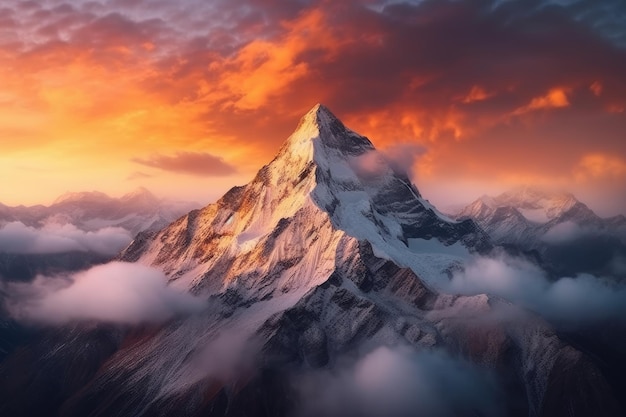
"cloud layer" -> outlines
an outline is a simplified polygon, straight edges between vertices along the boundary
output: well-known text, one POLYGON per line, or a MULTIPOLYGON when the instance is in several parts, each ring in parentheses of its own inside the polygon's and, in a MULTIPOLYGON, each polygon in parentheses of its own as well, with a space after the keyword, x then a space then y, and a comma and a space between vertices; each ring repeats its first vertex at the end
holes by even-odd
POLYGON ((31 284, 16 283, 6 285, 8 310, 17 320, 55 325, 75 321, 94 320, 107 322, 135 324, 145 322, 160 322, 179 314, 187 314, 200 311, 204 308, 204 302, 186 293, 181 293, 167 286, 167 279, 161 271, 137 264, 114 262, 103 265, 96 266, 86 271, 78 273, 68 278, 59 278, 39 277, 31 284))
POLYGON ((49 224, 40 229, 27 226, 20 222, 11 222, 0 228, 0 252, 19 254, 46 254, 79 251, 84 252, 89 251, 104 255, 113 255, 119 252, 131 242, 132 238, 129 232, 122 228, 116 227, 108 227, 92 232, 83 231, 71 224, 49 224))
POLYGON ((552 282, 542 269, 524 260, 502 256, 498 258, 476 258, 465 267, 464 271, 455 273, 447 290, 452 293, 472 295, 485 293, 500 297, 535 311, 547 318, 570 324, 589 323, 599 320, 624 320, 626 316, 626 285, 615 280, 604 279, 587 274, 581 274, 575 277, 564 277, 552 282))

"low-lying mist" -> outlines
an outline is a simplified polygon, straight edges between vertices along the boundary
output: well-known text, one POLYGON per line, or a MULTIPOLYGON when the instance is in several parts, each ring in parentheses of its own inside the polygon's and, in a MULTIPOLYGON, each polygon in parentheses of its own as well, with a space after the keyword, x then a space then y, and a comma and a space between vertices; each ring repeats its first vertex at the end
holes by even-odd
POLYGON ((587 323, 599 320, 617 320, 626 321, 626 284, 612 279, 582 273, 572 277, 563 277, 555 281, 549 279, 547 273, 538 266, 525 260, 504 255, 493 257, 478 257, 470 261, 463 270, 455 273, 445 289, 447 292, 466 295, 472 295, 485 293, 497 296, 537 312, 547 318, 567 324, 587 323))
POLYGON ((108 227, 95 231, 84 231, 71 224, 65 224, 49 223, 38 229, 27 225, 21 222, 9 222, 0 229, 0 252, 19 254, 50 254, 77 251, 85 252, 89 251, 105 255, 115 255, 132 241, 132 237, 128 231, 119 227, 108 227))
POLYGON ((297 415, 301 417, 323 416, 328 417, 358 416, 369 417, 437 416, 441 417, 467 415, 486 416, 502 416, 502 394, 493 375, 464 360, 450 356, 442 351, 416 350, 407 346, 386 347, 382 346, 372 351, 353 364, 306 373, 295 381, 301 402, 301 407, 297 415))
POLYGON ((197 312, 204 308, 205 302, 187 293, 178 292, 167 285, 167 279, 163 272, 156 269, 137 264, 117 262, 112 262, 107 264, 96 266, 88 270, 70 275, 53 277, 38 276, 32 283, 9 283, 4 286, 7 310, 17 321, 57 325, 73 321, 94 320, 108 322, 133 324, 164 321, 176 315, 197 312))

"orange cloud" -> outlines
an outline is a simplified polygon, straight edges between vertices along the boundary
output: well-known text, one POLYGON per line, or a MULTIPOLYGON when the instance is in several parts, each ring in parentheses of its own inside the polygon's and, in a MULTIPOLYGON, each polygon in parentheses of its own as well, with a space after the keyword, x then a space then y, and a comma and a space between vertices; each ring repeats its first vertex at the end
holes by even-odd
POLYGON ((513 113, 515 115, 520 115, 535 110, 557 108, 561 108, 570 106, 570 103, 568 99, 568 91, 563 88, 552 88, 546 95, 533 98, 528 105, 516 109, 513 113))
POLYGON ((466 104, 485 100, 493 96, 493 93, 487 93, 482 87, 474 85, 470 91, 461 101, 466 104))
POLYGON ((619 113, 623 113, 626 111, 626 107, 625 106, 620 104, 612 103, 613 104, 609 104, 606 108, 607 112, 616 114, 619 113))
POLYGON ((465 115, 453 106, 443 109, 430 109, 414 106, 395 105, 379 111, 372 111, 365 114, 358 114, 348 115, 345 119, 348 125, 361 132, 368 132, 378 144, 385 145, 393 143, 410 141, 421 143, 433 143, 448 140, 460 140, 474 131, 470 123, 466 120, 465 115))
POLYGON ((239 50, 235 56, 224 61, 211 63, 211 71, 219 75, 219 82, 208 86, 205 96, 207 100, 224 102, 239 110, 253 110, 268 104, 269 100, 278 96, 297 80, 306 76, 311 72, 311 64, 300 56, 313 47, 321 54, 317 59, 330 60, 350 39, 338 39, 332 26, 326 23, 327 15, 320 9, 313 9, 304 13, 294 20, 280 23, 285 32, 278 40, 254 40, 239 50))
POLYGON ((594 81, 589 87, 590 91, 596 96, 600 96, 602 94, 603 90, 603 86, 601 82, 597 81, 594 81))
POLYGON ((621 158, 600 153, 592 153, 583 156, 576 167, 574 173, 577 180, 582 181, 600 179, 604 178, 611 179, 626 178, 626 162, 621 158))

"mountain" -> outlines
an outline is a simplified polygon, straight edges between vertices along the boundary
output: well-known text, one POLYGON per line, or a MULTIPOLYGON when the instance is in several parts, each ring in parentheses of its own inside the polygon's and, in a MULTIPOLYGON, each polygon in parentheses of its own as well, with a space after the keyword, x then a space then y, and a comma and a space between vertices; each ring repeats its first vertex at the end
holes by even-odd
MULTIPOLYGON (((606 379, 591 358, 562 340, 545 321, 502 300, 486 295, 462 296, 443 293, 442 287, 469 257, 494 250, 489 237, 471 220, 455 221, 443 215, 422 198, 417 188, 364 137, 348 129, 325 107, 317 104, 302 120, 275 157, 248 185, 233 188, 214 204, 193 211, 159 231, 141 232, 118 259, 156 267, 164 271, 171 287, 195 294, 207 304, 203 312, 176 318, 160 325, 128 326, 72 323, 59 330, 49 331, 0 363, 0 412, 4 415, 39 415, 54 412, 60 416, 344 416, 402 416, 420 411, 442 416, 465 415, 556 416, 619 415, 619 405, 606 379), (397 359, 422 354, 431 359, 423 365, 435 369, 434 381, 418 380, 401 368, 388 382, 378 380, 397 359), (447 393, 436 402, 434 391, 414 402, 396 394, 407 386, 432 388, 440 383, 447 393), (497 380, 497 384, 472 379, 463 390, 454 391, 457 376, 464 377, 466 366, 497 380), (390 406, 382 410, 363 406, 373 397, 390 406), (449 366, 452 377, 436 382, 449 366), (356 366, 356 381, 344 375, 356 366), (357 396, 364 382, 368 396, 357 396)), ((399 362, 413 370, 414 359, 399 362)))
POLYGON ((595 214, 575 198, 572 194, 566 193, 551 194, 528 187, 521 187, 495 197, 483 196, 478 199, 463 209, 454 218, 472 218, 483 227, 495 241, 508 243, 529 244, 547 223, 562 222, 562 218, 570 211, 574 213, 582 211, 580 220, 584 222, 597 220, 595 214))
POLYGON ((297 288, 304 290, 327 279, 335 266, 338 246, 346 236, 370 242, 376 252, 403 266, 410 266, 435 285, 441 273, 452 266, 462 255, 491 248, 488 239, 471 221, 456 222, 444 216, 426 202, 404 173, 396 173, 367 139, 349 130, 323 106, 317 106, 306 115, 270 164, 262 168, 250 184, 232 189, 216 203, 201 210, 193 211, 149 239, 139 238, 121 256, 122 260, 140 262, 162 268, 177 285, 204 294, 214 294, 227 286, 248 293, 250 288, 261 292, 255 296, 263 297, 297 288), (424 254, 419 250, 421 246, 430 246, 429 253, 424 254), (257 284, 263 281, 271 281, 271 286, 257 284))
POLYGON ((597 215, 586 205, 569 193, 550 193, 530 187, 520 187, 495 197, 483 196, 473 202, 452 217, 460 220, 472 219, 486 231, 495 243, 514 247, 527 251, 534 251, 540 254, 548 264, 557 274, 570 275, 583 272, 607 275, 621 275, 621 271, 613 271, 611 265, 617 259, 626 258, 626 218, 622 215, 609 218, 602 218, 597 215))
POLYGON ((11 280, 32 280, 37 274, 51 275, 84 269, 92 265, 108 261, 126 245, 137 233, 147 230, 159 230, 197 205, 190 203, 184 203, 158 199, 145 188, 140 188, 119 198, 113 198, 103 193, 97 192, 68 193, 58 197, 51 206, 10 207, 0 204, 0 278, 11 280))
POLYGON ((38 228, 50 222, 69 223, 83 230, 90 231, 96 230, 106 227, 121 227, 133 234, 146 230, 157 230, 165 226, 195 206, 192 202, 183 204, 159 199, 146 189, 141 187, 134 191, 119 198, 113 198, 101 192, 87 192, 67 193, 59 197, 49 206, 20 206, 16 207, 0 206, 0 222, 5 223, 18 221, 30 226, 38 228))

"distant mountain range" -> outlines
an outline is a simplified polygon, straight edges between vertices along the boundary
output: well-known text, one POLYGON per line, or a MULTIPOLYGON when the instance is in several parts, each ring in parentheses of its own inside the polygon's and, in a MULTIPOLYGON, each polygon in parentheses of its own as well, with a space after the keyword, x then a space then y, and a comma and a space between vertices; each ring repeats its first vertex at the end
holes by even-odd
POLYGON ((114 198, 100 192, 89 192, 67 193, 59 197, 49 206, 42 205, 9 207, 0 203, 0 224, 17 221, 29 226, 38 228, 50 222, 71 224, 82 230, 89 231, 99 230, 105 227, 120 227, 128 231, 133 235, 145 230, 157 230, 167 225, 183 214, 196 207, 198 203, 179 202, 160 199, 144 188, 140 188, 119 198, 114 198))
MULTIPOLYGON (((555 219, 575 219, 578 212, 589 222, 594 217, 572 198, 541 200, 515 208, 513 195, 490 204, 479 201, 461 215, 478 219, 450 219, 429 204, 407 177, 364 137, 350 130, 324 106, 317 105, 307 113, 274 158, 249 184, 231 189, 218 202, 188 213, 163 229, 140 232, 117 260, 163 271, 170 287, 196 296, 205 306, 201 312, 141 326, 72 322, 38 336, 0 362, 0 414, 16 416, 56 415, 61 416, 338 416, 399 417, 410 415, 465 416, 619 416, 620 405, 614 384, 596 357, 557 335, 557 330, 538 316, 490 294, 466 295, 450 293, 450 284, 469 260, 498 253, 497 243, 505 241, 509 229, 517 242, 532 248, 546 224, 555 219), (538 222, 540 213, 548 220, 538 222)), ((113 215, 106 209, 95 216, 98 220, 126 218, 128 211, 113 215)), ((91 220, 76 211, 73 217, 87 226, 91 220)), ((74 207, 76 198, 65 198, 56 204, 74 207)))
POLYGON ((0 278, 15 280, 31 280, 38 274, 49 275, 78 270, 109 260, 128 244, 136 234, 142 231, 157 231, 197 206, 197 204, 159 199, 144 188, 140 188, 117 199, 99 192, 68 193, 58 198, 49 206, 23 206, 11 207, 0 204, 0 278))
POLYGON ((527 251, 536 251, 558 275, 585 272, 623 277, 625 271, 614 263, 626 261, 626 217, 622 215, 606 218, 599 217, 587 206, 569 193, 550 193, 530 187, 521 187, 495 197, 485 196, 481 197, 453 216, 458 219, 472 219, 486 231, 495 243, 527 251))

